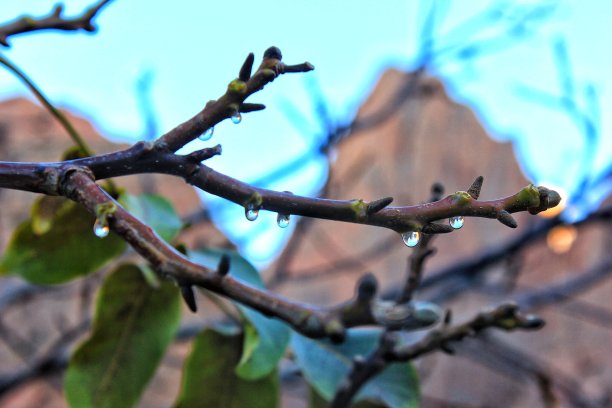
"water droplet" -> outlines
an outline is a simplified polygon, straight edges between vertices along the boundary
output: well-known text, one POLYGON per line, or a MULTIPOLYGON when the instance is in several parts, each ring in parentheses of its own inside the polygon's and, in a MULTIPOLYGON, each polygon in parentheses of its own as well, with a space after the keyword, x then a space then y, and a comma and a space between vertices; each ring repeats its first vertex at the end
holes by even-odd
POLYGON ((259 211, 257 208, 253 207, 248 207, 246 208, 245 209, 245 217, 250 221, 255 221, 258 217, 259 211))
POLYGON ((211 139, 213 135, 214 131, 214 127, 210 127, 203 133, 197 138, 202 141, 207 141, 211 139))
POLYGON ((415 247, 418 243, 420 240, 420 232, 416 231, 409 231, 402 234, 402 238, 407 247, 415 247))
POLYGON ((460 229, 464 224, 464 217, 462 216, 455 216, 449 218, 449 223, 453 229, 460 229))
POLYGON ((107 224, 102 222, 98 219, 96 219, 93 229, 95 235, 100 238, 105 238, 109 233, 109 228, 107 224))
POLYGON ((242 118, 241 113, 239 112, 235 112, 231 117, 231 121, 235 124, 239 124, 241 122, 242 118))
POLYGON ((277 217, 277 223, 280 228, 285 228, 289 225, 290 221, 290 215, 288 214, 281 214, 279 213, 277 217))

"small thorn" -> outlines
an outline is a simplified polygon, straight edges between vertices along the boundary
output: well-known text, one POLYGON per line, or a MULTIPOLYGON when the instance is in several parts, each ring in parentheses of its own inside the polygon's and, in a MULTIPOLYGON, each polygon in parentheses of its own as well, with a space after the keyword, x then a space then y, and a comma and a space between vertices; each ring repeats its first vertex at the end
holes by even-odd
POLYGON ((431 200, 432 202, 439 201, 442 197, 444 193, 444 188, 442 184, 438 182, 437 182, 432 185, 431 190, 431 200))
POLYGON ((468 194, 475 200, 479 198, 479 197, 483 182, 483 176, 478 176, 474 181, 468 190, 468 194))
POLYGON ((221 276, 225 276, 229 273, 230 267, 230 259, 228 255, 227 254, 223 254, 220 259, 217 269, 217 273, 221 276))
POLYGON ((244 103, 240 105, 239 111, 245 113, 246 113, 263 110, 267 107, 263 104, 255 103, 244 103))
POLYGON ((443 323, 446 327, 447 326, 452 322, 452 311, 451 309, 447 309, 444 316, 443 323))
POLYGON ((251 76, 252 69, 254 61, 254 57, 255 58, 253 53, 249 53, 244 62, 240 70, 239 74, 239 78, 240 80, 245 82, 249 80, 251 76))
POLYGON ((384 197, 386 198, 379 199, 371 202, 367 204, 366 212, 369 216, 370 215, 374 214, 380 211, 389 205, 393 202, 393 197, 384 197))
POLYGON ((357 302, 367 302, 371 300, 375 296, 377 289, 378 284, 375 275, 368 273, 362 276, 357 285, 357 302))
POLYGON ((497 219, 503 224, 511 228, 516 228, 518 224, 517 223, 516 221, 508 211, 504 210, 502 210, 498 215, 497 219))
POLYGON ((53 16, 56 17, 60 17, 63 11, 64 7, 63 5, 59 4, 57 5, 56 5, 52 13, 53 16))
POLYGON ((193 312, 197 312, 197 307, 194 294, 193 287, 190 285, 181 285, 179 286, 180 288, 181 294, 183 298, 189 309, 193 312))

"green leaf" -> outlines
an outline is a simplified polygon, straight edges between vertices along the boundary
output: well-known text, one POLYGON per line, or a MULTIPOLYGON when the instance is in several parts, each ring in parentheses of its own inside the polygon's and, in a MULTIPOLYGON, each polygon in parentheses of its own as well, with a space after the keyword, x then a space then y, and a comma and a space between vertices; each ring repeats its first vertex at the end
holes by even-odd
POLYGON ((95 218, 80 206, 73 202, 66 200, 62 203, 55 200, 49 201, 43 198, 34 205, 32 219, 27 220, 16 228, 5 252, 0 260, 0 273, 16 274, 33 283, 40 284, 53 284, 62 283, 95 271, 123 252, 126 246, 125 242, 113 233, 103 239, 96 237, 92 230, 95 218), (49 204, 51 211, 44 210, 49 204))
MULTIPOLYGON (((316 390, 309 386, 309 403, 308 408, 327 408, 329 405, 329 401, 326 400, 317 393, 316 390)), ((367 401, 362 401, 351 404, 351 408, 384 408, 386 405, 375 402, 367 401)))
POLYGON ((32 206, 31 211, 32 229, 35 234, 40 235, 45 233, 50 230, 58 213, 63 210, 69 210, 74 204, 69 200, 60 196, 43 196, 35 201, 32 206))
POLYGON ((147 194, 136 196, 126 194, 120 201, 123 206, 133 215, 141 221, 149 226, 163 239, 168 242, 172 241, 181 229, 183 225, 171 202, 159 195, 147 194))
MULTIPOLYGON (((283 322, 266 316, 248 307, 238 305, 241 312, 248 321, 245 330, 243 352, 240 363, 236 368, 236 372, 241 378, 253 380, 264 377, 274 370, 278 362, 283 356, 290 338, 290 329, 283 322)), ((230 275, 254 287, 265 288, 258 271, 247 261, 234 251, 224 251, 211 248, 190 252, 190 258, 194 261, 213 269, 217 267, 222 254, 227 254, 230 258, 230 275)))
POLYGON ((136 265, 127 264, 121 266, 106 279, 99 293, 93 327, 91 336, 72 355, 65 378, 65 391, 70 407, 81 408, 95 407, 100 408, 117 408, 134 406, 154 372, 179 327, 180 319, 180 298, 177 288, 168 283, 163 283, 159 289, 154 289, 146 282, 140 269, 136 265))
POLYGON ((180 395, 175 406, 177 408, 221 408, 273 408, 278 406, 279 386, 278 375, 276 371, 272 371, 265 376, 253 381, 243 379, 236 375, 235 367, 240 358, 242 340, 239 334, 224 333, 213 329, 206 329, 195 338, 192 351, 185 364, 180 395))
MULTIPOLYGON (((346 377, 352 365, 352 358, 358 355, 366 357, 377 347, 381 331, 380 329, 353 329, 348 331, 346 342, 336 346, 325 340, 320 341, 307 338, 294 333, 291 344, 296 357, 296 361, 309 384, 326 400, 331 400, 340 384, 346 377)), ((355 397, 355 402, 366 400, 381 402, 392 408, 417 408, 419 401, 419 390, 417 372, 410 363, 392 363, 382 372, 365 384, 355 397)))

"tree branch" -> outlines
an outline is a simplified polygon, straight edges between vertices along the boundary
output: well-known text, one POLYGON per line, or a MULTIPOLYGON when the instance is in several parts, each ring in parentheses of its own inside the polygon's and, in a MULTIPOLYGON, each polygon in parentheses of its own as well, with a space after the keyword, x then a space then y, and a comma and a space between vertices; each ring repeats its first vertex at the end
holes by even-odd
POLYGON ((12 22, 0 26, 0 44, 9 48, 8 38, 15 35, 35 31, 47 30, 76 31, 83 30, 89 32, 94 32, 96 28, 93 23, 93 19, 104 6, 108 4, 112 0, 102 0, 97 3, 86 10, 79 16, 71 18, 65 18, 62 16, 63 10, 63 5, 56 5, 50 14, 44 17, 36 18, 26 16, 19 18, 12 22))
POLYGON ((430 331, 421 341, 407 346, 398 346, 396 336, 391 332, 385 332, 381 337, 379 347, 364 361, 355 361, 346 381, 341 385, 329 406, 331 408, 346 408, 358 390, 368 381, 383 370, 389 364, 395 362, 411 361, 423 355, 440 350, 447 350, 448 343, 462 340, 467 337, 475 336, 480 332, 490 328, 496 328, 508 331, 517 330, 533 330, 541 328, 544 324, 543 320, 534 316, 524 316, 520 314, 517 305, 510 303, 505 303, 493 309, 481 312, 472 319, 463 324, 430 331))

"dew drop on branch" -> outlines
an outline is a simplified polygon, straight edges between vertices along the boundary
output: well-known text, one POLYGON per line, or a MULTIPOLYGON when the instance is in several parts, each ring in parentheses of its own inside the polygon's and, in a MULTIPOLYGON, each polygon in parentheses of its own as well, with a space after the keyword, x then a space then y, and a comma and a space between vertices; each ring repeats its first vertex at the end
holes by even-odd
POLYGON ((105 223, 102 222, 98 219, 96 219, 93 229, 95 235, 100 238, 105 238, 109 233, 109 226, 105 223))
POLYGON ((214 127, 210 127, 199 136, 198 139, 202 141, 207 141, 211 139, 213 135, 214 131, 214 127))
POLYGON ((456 229, 460 229, 464 224, 464 217, 462 216, 455 216, 449 218, 449 223, 452 228, 456 229))
POLYGON ((290 223, 290 215, 288 214, 283 214, 279 213, 277 217, 277 225, 281 228, 286 228, 290 223))
POLYGON ((409 231, 407 232, 401 234, 401 235, 404 242, 406 246, 410 247, 414 247, 419 243, 420 239, 420 232, 416 231, 409 231))
POLYGON ((258 217, 259 211, 257 208, 253 207, 246 207, 245 210, 245 216, 247 220, 251 221, 255 221, 258 217))
POLYGON ((241 122, 242 118, 242 116, 240 112, 236 112, 231 116, 231 120, 234 124, 238 124, 241 122))

